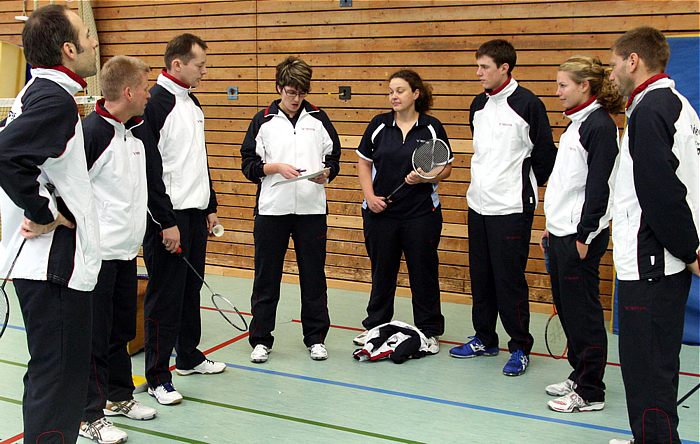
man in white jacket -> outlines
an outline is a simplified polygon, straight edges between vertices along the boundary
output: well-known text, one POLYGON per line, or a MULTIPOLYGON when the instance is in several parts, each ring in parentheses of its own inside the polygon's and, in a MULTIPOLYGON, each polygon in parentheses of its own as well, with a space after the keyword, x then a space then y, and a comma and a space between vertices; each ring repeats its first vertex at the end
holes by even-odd
POLYGON ((467 192, 470 275, 473 301, 472 316, 475 334, 468 343, 450 350, 451 357, 462 358, 498 355, 499 342, 496 326, 498 316, 510 338, 507 344, 511 357, 502 370, 505 375, 518 376, 526 371, 533 342, 529 329, 529 297, 525 271, 529 253, 529 244, 534 212, 537 205, 538 187, 546 182, 553 168, 556 152, 544 103, 530 91, 520 85, 511 75, 517 59, 516 51, 509 42, 499 39, 486 42, 476 51, 477 74, 485 91, 475 97, 470 108, 470 124, 473 135, 474 154, 471 161, 471 182, 467 192))
POLYGON ((116 56, 106 62, 102 69, 100 79, 103 98, 96 105, 96 109, 83 122, 87 165, 100 221, 100 243, 103 261, 93 296, 92 360, 87 400, 79 435, 104 443, 115 443, 127 441, 127 433, 113 426, 104 416, 124 415, 132 419, 144 420, 154 418, 156 410, 134 400, 131 361, 126 344, 136 336, 136 314, 137 284, 136 258, 146 229, 147 203, 146 162, 143 142, 139 137, 144 137, 144 121, 140 118, 150 95, 148 89, 149 66, 139 59, 125 56, 116 56))
POLYGON ((23 411, 25 443, 59 443, 76 441, 87 387, 91 334, 91 296, 100 268, 98 220, 87 171, 81 122, 73 95, 88 86, 83 79, 96 73, 95 52, 97 43, 79 17, 65 6, 48 5, 34 11, 24 26, 22 38, 26 59, 32 66, 31 79, 17 97, 0 135, 0 208, 3 234, 0 272, 4 277, 11 262, 17 260, 11 275, 23 315, 30 358, 24 381, 23 411))
MULTIPOLYGON (((626 115, 628 120, 623 138, 613 200, 613 253, 618 279, 619 335, 619 351, 629 419, 635 443, 679 443, 677 404, 679 357, 683 333, 684 311, 690 288, 691 272, 699 276, 700 182, 700 119, 686 98, 674 89, 675 84, 664 71, 670 55, 668 43, 662 33, 650 26, 630 30, 616 41, 612 49, 610 76, 622 95, 628 97, 626 115)), ((614 439, 611 444, 633 442, 614 439)))
POLYGON ((178 250, 190 262, 200 276, 204 276, 207 236, 218 223, 216 195, 211 185, 206 148, 203 111, 192 89, 198 86, 206 71, 206 42, 191 34, 180 34, 168 43, 164 56, 165 68, 158 77, 144 114, 149 135, 145 142, 146 148, 149 197, 148 202, 149 213, 144 244, 144 259, 149 275, 149 281, 145 302, 146 331, 145 335, 146 375, 150 394, 157 398, 159 403, 167 405, 180 403, 182 397, 172 384, 172 376, 169 370, 170 356, 174 347, 177 353, 176 370, 179 375, 222 373, 225 369, 225 363, 209 361, 198 348, 201 337, 200 295, 202 282, 178 255, 178 250))

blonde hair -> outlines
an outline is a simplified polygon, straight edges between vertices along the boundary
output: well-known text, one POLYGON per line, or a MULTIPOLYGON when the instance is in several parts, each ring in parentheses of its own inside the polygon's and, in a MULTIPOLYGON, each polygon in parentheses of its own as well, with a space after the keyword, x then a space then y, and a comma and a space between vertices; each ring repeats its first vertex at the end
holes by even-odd
POLYGON ((622 111, 623 100, 614 84, 610 81, 609 77, 611 69, 609 67, 605 67, 599 59, 595 57, 581 56, 577 55, 571 57, 559 66, 559 71, 568 72, 575 83, 580 84, 585 81, 589 82, 591 93, 608 113, 614 114, 622 111))
POLYGON ((145 73, 149 73, 150 69, 149 65, 137 58, 129 56, 114 56, 103 65, 101 72, 100 84, 104 98, 108 101, 115 101, 119 99, 125 87, 136 87, 142 79, 141 74, 145 73))

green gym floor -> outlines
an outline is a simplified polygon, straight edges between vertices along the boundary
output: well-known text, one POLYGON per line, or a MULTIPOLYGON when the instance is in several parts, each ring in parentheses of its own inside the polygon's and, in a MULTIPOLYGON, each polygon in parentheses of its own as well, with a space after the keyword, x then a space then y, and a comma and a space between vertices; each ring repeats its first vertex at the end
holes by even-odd
MULTIPOLYGON (((385 361, 373 363, 354 361, 352 340, 365 313, 367 293, 329 289, 329 299, 332 327, 326 342, 330 359, 312 362, 303 344, 299 320, 299 287, 284 283, 277 318, 274 349, 267 364, 250 364, 247 337, 231 327, 213 310, 208 293, 202 292, 203 335, 200 349, 211 359, 227 363, 228 369, 221 375, 173 376, 173 382, 185 399, 179 406, 161 406, 144 392, 135 398, 159 409, 156 419, 142 422, 119 418, 113 421, 129 433, 129 443, 268 443, 353 443, 388 442, 463 443, 606 443, 613 437, 630 437, 617 350, 617 336, 610 335, 609 365, 606 372, 606 408, 601 412, 566 414, 549 411, 544 386, 565 379, 569 372, 568 363, 545 356, 543 333, 547 315, 533 312, 531 326, 536 343, 526 375, 508 378, 500 373, 508 354, 464 360, 450 358, 448 349, 471 334, 470 306, 443 302, 446 327, 440 354, 398 365, 385 361)), ((0 443, 21 442, 23 377, 28 356, 21 318, 13 292, 9 327, 0 342, 0 443)), ((208 283, 244 311, 248 311, 252 280, 208 275, 208 283)), ((696 392, 679 407, 681 437, 686 444, 700 441, 700 393, 696 392)), ((679 397, 693 389, 700 379, 698 347, 682 347, 679 397)), ((396 319, 412 323, 410 299, 396 298, 396 319)), ((133 357, 134 373, 143 374, 143 352, 133 357)), ((78 443, 91 442, 80 437, 78 443)))

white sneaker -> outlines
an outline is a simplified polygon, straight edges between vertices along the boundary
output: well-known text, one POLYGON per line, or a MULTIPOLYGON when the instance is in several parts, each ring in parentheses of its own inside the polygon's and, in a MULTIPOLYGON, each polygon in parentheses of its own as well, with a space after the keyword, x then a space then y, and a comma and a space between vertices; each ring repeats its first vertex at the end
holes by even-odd
POLYGON ((550 409, 559 412, 566 413, 596 411, 603 410, 605 403, 603 402, 588 402, 582 399, 576 392, 573 391, 568 394, 550 401, 547 404, 550 409))
POLYGON ((359 334, 353 339, 353 343, 356 345, 361 347, 365 345, 368 333, 368 330, 365 330, 359 334))
POLYGON ((263 363, 267 361, 270 353, 271 353, 271 349, 261 344, 257 344, 254 348, 250 356, 250 361, 254 363, 263 363))
POLYGON ((179 375, 184 376, 190 375, 195 373, 204 374, 215 374, 222 373, 226 368, 226 364, 222 362, 217 362, 206 359, 203 362, 191 369, 176 369, 176 373, 179 375))
POLYGON ((156 409, 142 404, 134 399, 116 402, 108 401, 106 407, 102 410, 106 416, 115 416, 122 415, 135 420, 149 420, 155 417, 157 413, 156 409))
POLYGON ((435 336, 427 338, 428 345, 428 349, 427 354, 433 355, 438 354, 440 350, 439 337, 435 336))
POLYGON ((562 382, 553 384, 546 386, 545 390, 548 395, 553 396, 564 396, 572 392, 577 386, 575 382, 569 379, 562 382))
POLYGON ((117 428, 108 420, 104 417, 103 417, 91 423, 81 422, 79 430, 79 435, 92 440, 96 441, 101 444, 113 444, 126 442, 128 438, 127 433, 117 428))
POLYGON ((326 348, 324 344, 318 343, 319 344, 314 344, 308 348, 312 360, 326 360, 328 357, 328 353, 326 348))
POLYGON ((155 389, 150 387, 149 386, 148 391, 149 395, 155 397, 160 404, 165 405, 170 405, 177 404, 181 402, 183 398, 181 394, 176 390, 171 382, 167 382, 158 386, 155 389))
POLYGON ((615 438, 617 439, 611 439, 609 442, 609 444, 633 444, 635 440, 619 439, 615 438))

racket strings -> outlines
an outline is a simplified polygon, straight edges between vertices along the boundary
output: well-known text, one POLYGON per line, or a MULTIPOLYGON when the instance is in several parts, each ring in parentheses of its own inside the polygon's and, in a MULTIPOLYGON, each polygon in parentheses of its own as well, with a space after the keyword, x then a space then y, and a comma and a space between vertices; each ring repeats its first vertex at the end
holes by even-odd
POLYGON ((5 286, 10 279, 12 272, 21 252, 24 247, 27 240, 25 237, 22 241, 13 261, 9 267, 7 275, 0 286, 0 323, 0 338, 4 334, 9 318, 9 298, 5 290, 5 286))
POLYGON ((415 150, 412 157, 413 167, 418 174, 425 178, 435 178, 445 168, 449 161, 449 150, 446 144, 442 141, 438 139, 425 141, 415 150))

